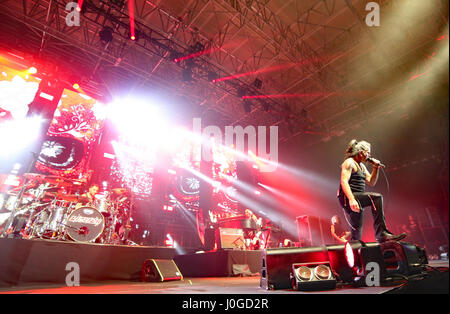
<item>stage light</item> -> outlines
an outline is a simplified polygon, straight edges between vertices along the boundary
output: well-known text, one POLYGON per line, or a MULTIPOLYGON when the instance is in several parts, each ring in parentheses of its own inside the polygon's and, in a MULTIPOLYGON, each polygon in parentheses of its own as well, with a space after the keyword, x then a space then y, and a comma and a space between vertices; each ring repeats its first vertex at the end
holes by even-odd
POLYGON ((114 160, 115 159, 115 155, 113 154, 108 153, 104 153, 104 157, 110 159, 114 160))
POLYGON ((330 278, 332 274, 331 269, 327 266, 323 265, 319 265, 314 268, 314 273, 317 278, 325 280, 330 278))
POLYGON ((335 289, 336 285, 336 280, 334 277, 330 267, 329 262, 321 262, 319 263, 296 263, 292 264, 292 270, 290 275, 290 279, 292 284, 292 289, 298 291, 307 291, 330 290, 335 289))
POLYGON ((40 131, 41 125, 43 120, 39 117, 27 117, 29 118, 16 119, 11 121, 7 121, 0 124, 0 138, 2 142, 0 146, 0 156, 10 156, 23 150, 29 145, 35 141, 40 131))
POLYGON ((80 85, 76 83, 74 83, 73 86, 74 89, 77 90, 80 88, 80 85))
POLYGON ((35 67, 31 67, 28 69, 28 73, 31 74, 36 74, 37 73, 37 69, 35 67))
POLYGON ((346 242, 345 247, 345 254, 346 260, 350 268, 353 268, 355 264, 355 260, 353 250, 349 242, 346 242))
POLYGON ((343 282, 357 286, 365 285, 365 279, 369 271, 367 265, 370 263, 376 263, 379 267, 379 275, 380 281, 383 281, 387 274, 382 252, 381 248, 379 243, 365 243, 361 241, 350 241, 343 245, 329 245, 327 246, 330 263, 333 270, 340 278, 343 282))
POLYGON ((313 276, 313 271, 311 271, 311 269, 305 266, 301 266, 295 270, 296 275, 301 279, 305 281, 309 281, 312 280, 313 276))

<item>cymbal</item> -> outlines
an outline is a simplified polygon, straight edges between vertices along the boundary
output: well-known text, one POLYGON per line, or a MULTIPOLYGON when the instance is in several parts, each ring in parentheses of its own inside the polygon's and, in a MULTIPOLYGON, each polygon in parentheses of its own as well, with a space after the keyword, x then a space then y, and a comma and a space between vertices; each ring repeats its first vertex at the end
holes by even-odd
POLYGON ((110 190, 114 193, 119 194, 124 194, 128 192, 126 188, 117 188, 110 190))
POLYGON ((45 179, 48 182, 52 184, 61 185, 70 185, 74 183, 69 179, 64 178, 56 176, 46 176, 45 179))
POLYGON ((36 178, 37 177, 42 178, 46 177, 45 175, 37 173, 24 173, 24 177, 32 177, 36 178))
POLYGON ((63 200, 71 202, 75 202, 79 200, 80 197, 78 195, 62 194, 57 194, 57 198, 63 200))

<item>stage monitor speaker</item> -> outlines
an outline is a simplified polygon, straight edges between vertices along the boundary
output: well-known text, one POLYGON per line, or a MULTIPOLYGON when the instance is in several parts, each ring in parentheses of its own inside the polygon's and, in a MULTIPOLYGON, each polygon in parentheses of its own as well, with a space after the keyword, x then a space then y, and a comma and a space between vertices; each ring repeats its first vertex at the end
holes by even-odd
POLYGON ((296 263, 292 265, 292 269, 290 277, 292 285, 293 290, 300 291, 315 291, 332 290, 336 288, 336 279, 334 276, 329 262, 323 262, 319 263, 296 263))
POLYGON ((173 260, 163 259, 148 259, 144 261, 141 274, 141 281, 146 282, 161 282, 168 281, 183 280, 183 277, 175 262, 173 260))
POLYGON ((291 248, 273 248, 264 250, 262 254, 262 261, 260 283, 260 287, 268 290, 289 289, 292 287, 290 277, 292 270, 292 265, 302 263, 315 263, 328 262, 328 255, 326 247, 310 247, 298 248, 295 247, 291 248))
POLYGON ((428 263, 428 261, 425 250, 411 243, 389 241, 381 244, 381 247, 386 268, 388 274, 391 275, 399 274, 408 276, 420 273, 425 270, 428 263))
POLYGON ((218 243, 218 249, 244 249, 245 247, 244 237, 244 233, 243 229, 231 228, 220 228, 220 226, 217 230, 218 234, 219 235, 215 238, 219 240, 218 243))
POLYGON ((312 216, 303 215, 296 217, 297 228, 298 236, 298 240, 303 248, 304 247, 316 246, 320 246, 324 245, 324 231, 322 227, 322 223, 320 218, 312 216))
POLYGON ((331 268, 344 283, 350 283, 355 284, 357 280, 366 277, 367 275, 372 269, 368 267, 370 263, 376 263, 379 267, 379 275, 380 281, 384 281, 387 277, 386 268, 380 244, 376 242, 370 243, 365 243, 361 241, 352 241, 344 245, 328 245, 327 247, 331 268))

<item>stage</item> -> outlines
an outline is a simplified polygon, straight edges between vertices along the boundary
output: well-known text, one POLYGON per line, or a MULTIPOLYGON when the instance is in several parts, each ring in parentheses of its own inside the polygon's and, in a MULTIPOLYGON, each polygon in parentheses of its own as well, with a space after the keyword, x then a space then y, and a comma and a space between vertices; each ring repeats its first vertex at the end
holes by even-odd
POLYGON ((164 247, 125 246, 69 242, 39 239, 35 240, 0 238, 0 287, 8 287, 35 284, 48 284, 66 285, 66 276, 68 276, 74 262, 79 266, 80 280, 81 284, 114 280, 139 281, 143 264, 146 259, 173 259, 176 249, 164 247))
MULTIPOLYGON (((258 295, 262 296, 279 295, 312 294, 390 294, 413 293, 444 293, 448 294, 448 270, 446 273, 430 275, 430 277, 420 281, 420 286, 415 282, 406 282, 387 287, 364 287, 356 288, 349 286, 339 286, 335 289, 327 291, 319 291, 305 292, 289 290, 276 290, 270 291, 260 288, 259 283, 259 276, 239 277, 224 277, 192 278, 186 277, 181 281, 172 281, 159 283, 155 282, 144 283, 140 282, 127 282, 107 281, 100 283, 83 284, 78 287, 69 287, 58 285, 35 285, 24 287, 0 288, 0 294, 162 294, 223 295, 233 295, 237 296, 242 295, 258 295)), ((448 267, 448 262, 433 262, 429 264, 434 267, 448 267)))
POLYGON ((175 248, 135 246, 121 246, 42 240, 2 239, 0 241, 0 293, 29 294, 202 294, 267 295, 290 294, 371 294, 394 293, 448 293, 448 261, 430 261, 427 274, 419 278, 413 277, 407 280, 393 282, 377 287, 364 287, 356 288, 349 285, 338 284, 336 289, 326 291, 302 292, 285 289, 268 291, 260 287, 261 251, 249 251, 229 250, 181 255, 177 255, 175 248), (183 280, 160 282, 140 282, 140 275, 143 262, 148 259, 163 259, 175 261, 183 276, 183 280), (71 269, 66 267, 70 262, 79 264, 80 286, 66 286, 66 278, 71 269))

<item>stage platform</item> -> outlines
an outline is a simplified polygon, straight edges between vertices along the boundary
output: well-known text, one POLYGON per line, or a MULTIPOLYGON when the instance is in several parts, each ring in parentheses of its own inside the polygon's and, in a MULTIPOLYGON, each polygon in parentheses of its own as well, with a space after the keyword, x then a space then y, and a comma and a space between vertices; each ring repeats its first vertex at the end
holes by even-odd
POLYGON ((424 278, 409 280, 380 287, 366 287, 356 288, 346 285, 338 285, 336 289, 327 291, 300 292, 287 289, 270 291, 260 288, 261 251, 239 251, 233 250, 181 255, 177 255, 175 249, 164 247, 122 246, 41 240, 25 240, 0 238, 0 293, 48 294, 222 294, 247 295, 251 294, 266 295, 291 294, 370 294, 393 293, 448 293, 448 261, 430 261, 429 270, 424 278), (140 274, 143 262, 147 259, 174 259, 185 279, 180 281, 156 282, 140 283, 140 274), (80 274, 80 287, 66 287, 66 277, 70 270, 66 269, 67 264, 73 262, 79 264, 80 274))
MULTIPOLYGON (((431 272, 424 279, 407 281, 387 287, 364 287, 356 288, 349 286, 338 285, 336 289, 325 291, 317 291, 305 292, 289 290, 275 290, 271 291, 260 288, 259 283, 259 276, 240 277, 190 278, 186 277, 181 281, 155 282, 119 282, 107 281, 100 283, 83 284, 78 287, 68 287, 59 285, 37 285, 24 287, 0 288, 0 294, 153 294, 160 295, 164 294, 171 295, 177 294, 182 295, 192 295, 193 299, 208 295, 228 295, 237 298, 242 295, 243 298, 258 295, 262 297, 267 297, 280 295, 313 294, 396 294, 409 293, 414 294, 418 293, 423 294, 449 294, 448 270, 431 272)), ((431 262, 429 266, 438 267, 448 267, 449 262, 431 262)), ((171 297, 170 302, 179 302, 189 299, 189 296, 181 296, 174 299, 171 297)), ((285 299, 274 298, 276 301, 285 299)))
POLYGON ((96 244, 90 244, 37 239, 32 240, 0 238, 0 287, 8 287, 33 284, 65 284, 67 275, 71 269, 66 270, 67 263, 78 263, 80 271, 80 284, 95 282, 114 280, 139 281, 143 262, 147 259, 174 259, 176 249, 164 247, 128 246, 96 244))

